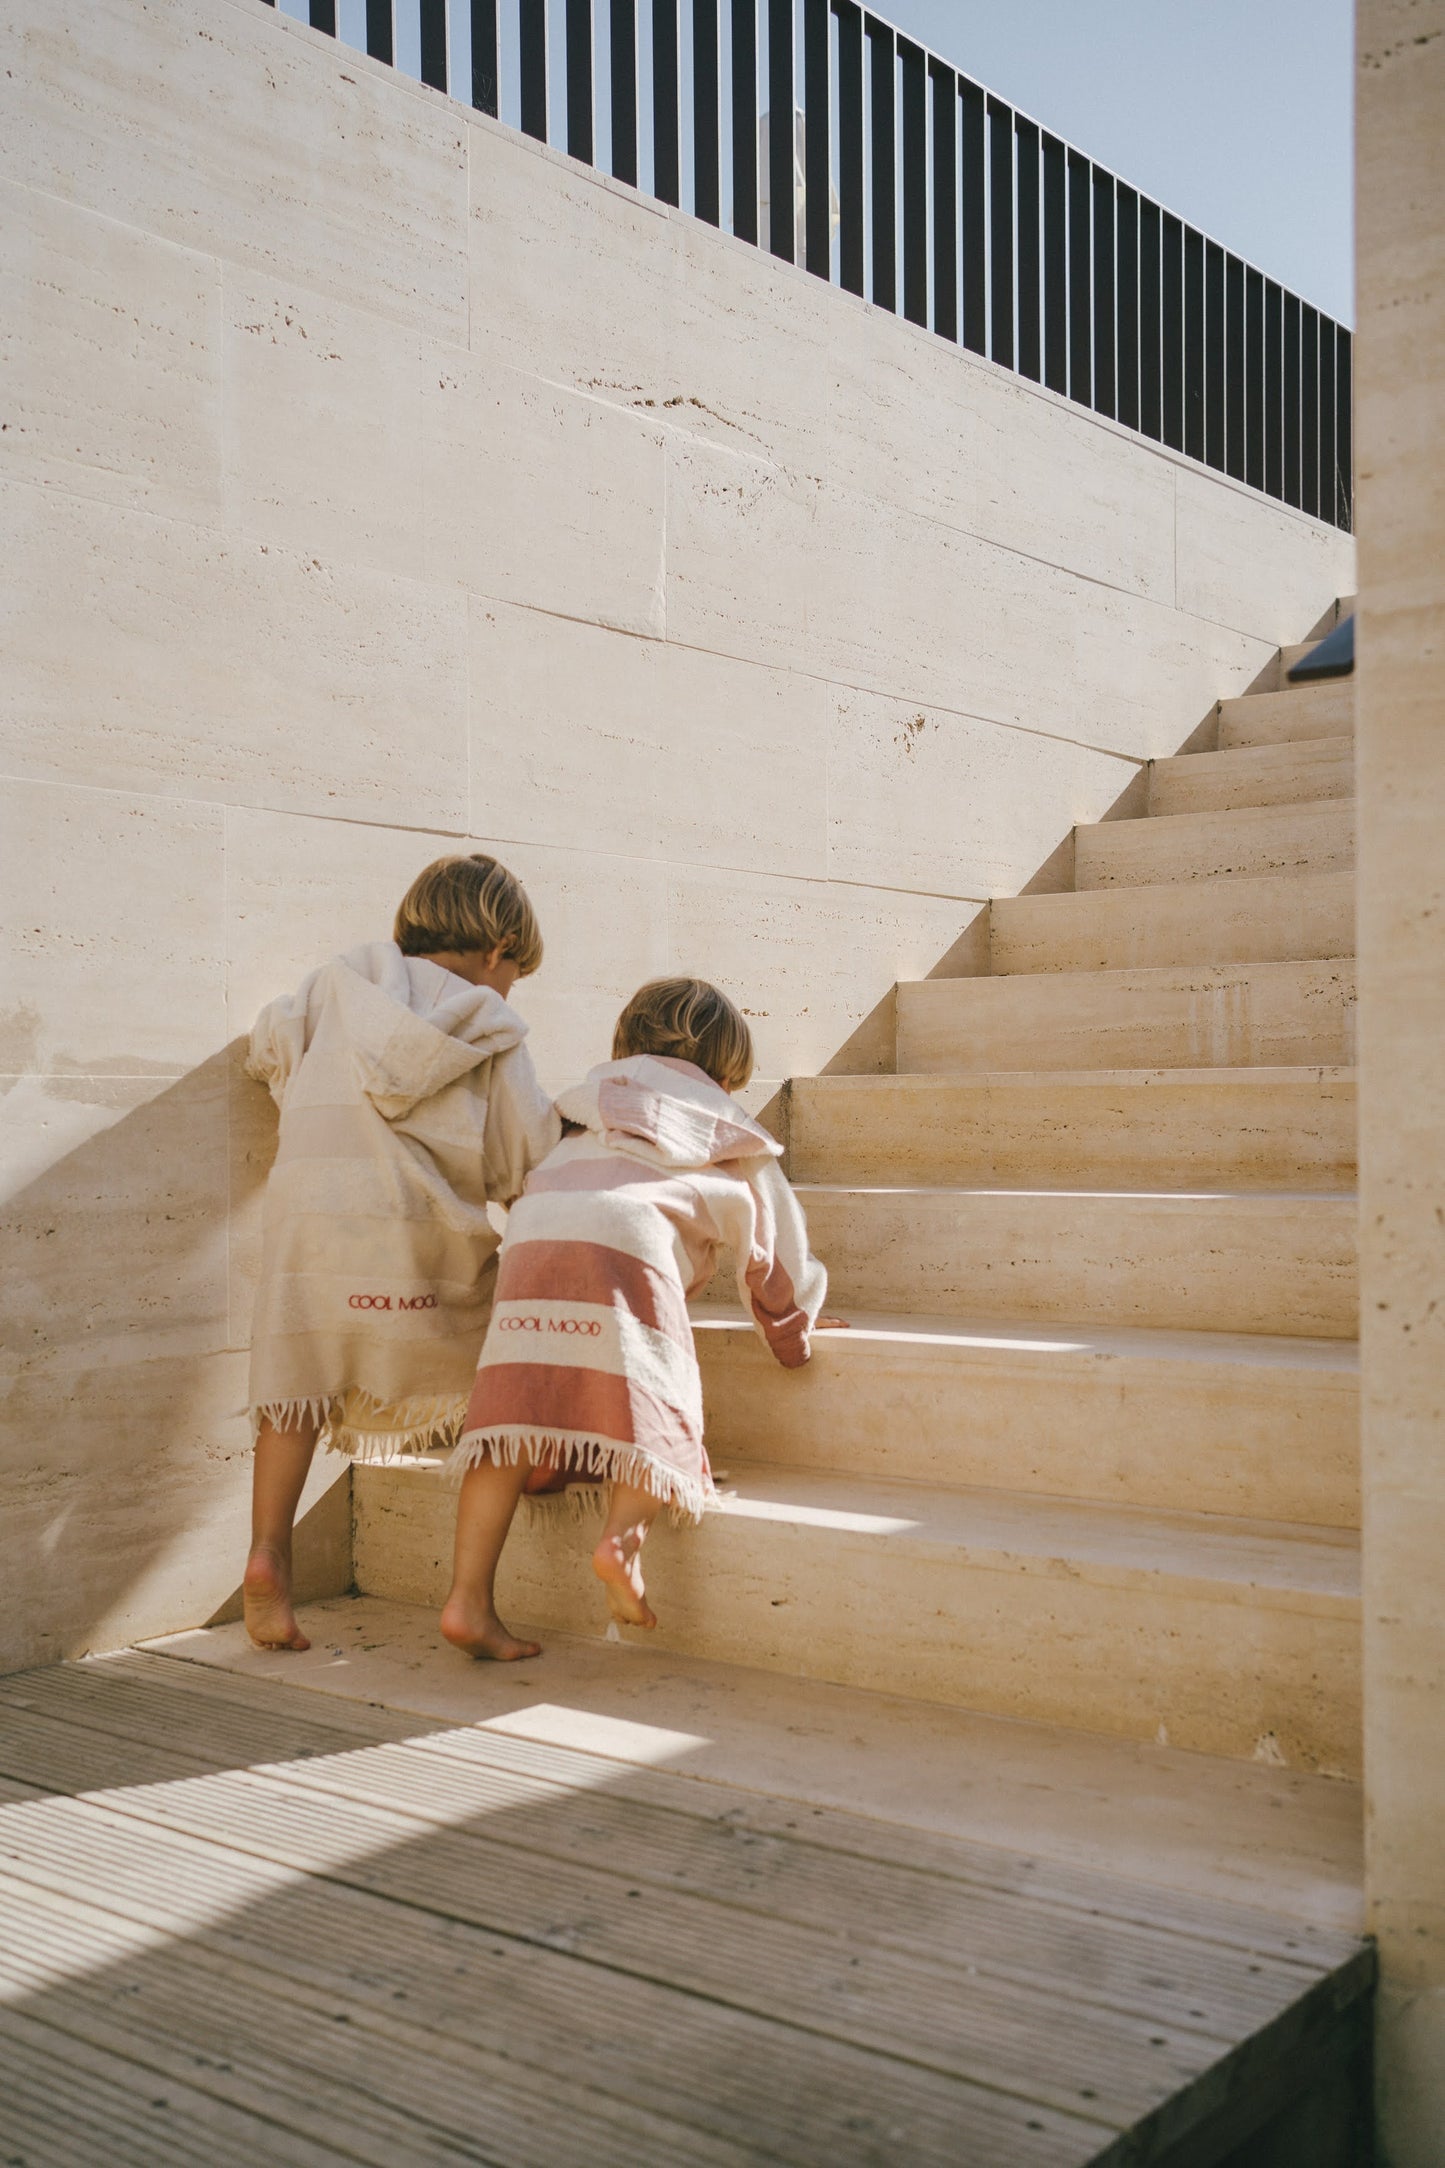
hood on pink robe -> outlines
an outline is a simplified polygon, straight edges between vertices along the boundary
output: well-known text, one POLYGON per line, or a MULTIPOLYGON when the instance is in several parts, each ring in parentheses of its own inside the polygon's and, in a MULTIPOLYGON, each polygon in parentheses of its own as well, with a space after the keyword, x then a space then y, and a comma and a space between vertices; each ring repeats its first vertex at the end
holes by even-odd
POLYGON ((560 1095, 555 1104, 562 1117, 601 1136, 610 1148, 648 1163, 681 1170, 696 1170, 712 1165, 782 1156, 782 1146, 737 1106, 731 1097, 696 1065, 680 1059, 642 1055, 596 1066, 583 1082, 560 1095))

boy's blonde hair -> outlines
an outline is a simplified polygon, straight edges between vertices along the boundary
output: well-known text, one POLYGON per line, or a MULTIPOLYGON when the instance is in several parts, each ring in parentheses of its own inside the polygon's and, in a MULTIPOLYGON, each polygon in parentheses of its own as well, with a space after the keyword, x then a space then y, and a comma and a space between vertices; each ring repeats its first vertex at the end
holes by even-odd
POLYGON ((518 966, 519 976, 530 976, 540 967, 544 947, 533 909, 520 881, 495 859, 479 853, 444 857, 426 867, 406 893, 397 912, 393 936, 404 955, 421 956, 444 952, 489 952, 498 948, 518 966))
POLYGON ((749 1026, 733 1003, 715 986, 695 978, 681 977, 650 981, 633 996, 618 1019, 612 1049, 614 1060, 646 1054, 690 1061, 726 1089, 735 1090, 747 1084, 754 1069, 754 1050, 749 1026))

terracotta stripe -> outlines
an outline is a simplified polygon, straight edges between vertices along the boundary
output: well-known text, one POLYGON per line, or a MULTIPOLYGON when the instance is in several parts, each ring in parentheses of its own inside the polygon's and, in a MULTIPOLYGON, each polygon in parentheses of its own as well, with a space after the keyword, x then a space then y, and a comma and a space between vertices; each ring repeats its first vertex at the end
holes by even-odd
POLYGON ((651 1394, 608 1372, 527 1364, 488 1363, 479 1369, 463 1427, 463 1435, 498 1427, 583 1432, 627 1446, 638 1445, 672 1466, 679 1466, 679 1432, 700 1453, 701 1438, 682 1410, 662 1406, 651 1394))
POLYGON ((496 1294, 497 1303, 536 1301, 576 1302, 629 1312, 643 1323, 692 1350, 692 1334, 682 1290, 676 1279, 641 1259, 607 1245, 586 1241, 524 1239, 508 1245, 503 1252, 496 1294))

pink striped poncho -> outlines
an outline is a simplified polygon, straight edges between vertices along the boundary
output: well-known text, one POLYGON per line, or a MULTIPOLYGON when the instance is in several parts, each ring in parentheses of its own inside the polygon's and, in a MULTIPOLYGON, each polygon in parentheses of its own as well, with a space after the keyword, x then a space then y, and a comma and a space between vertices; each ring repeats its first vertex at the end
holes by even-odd
POLYGON ((532 1491, 561 1489, 570 1481, 618 1480, 649 1489, 684 1519, 697 1520, 715 1497, 702 1434, 702 1394, 686 1299, 706 1284, 724 1245, 736 1255, 738 1287, 762 1336, 785 1367, 803 1365, 827 1285, 823 1269, 809 1253, 802 1213, 777 1163, 782 1148, 693 1063, 638 1055, 601 1066, 556 1102, 559 1113, 584 1132, 566 1137, 532 1173, 508 1218, 492 1315, 454 1464, 456 1472, 485 1461, 535 1463, 532 1491))

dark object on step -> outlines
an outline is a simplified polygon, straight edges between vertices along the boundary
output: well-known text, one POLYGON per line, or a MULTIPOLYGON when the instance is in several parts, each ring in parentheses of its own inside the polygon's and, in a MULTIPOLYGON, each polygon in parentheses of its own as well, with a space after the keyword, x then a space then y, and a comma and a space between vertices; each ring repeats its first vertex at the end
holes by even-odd
POLYGON ((1354 619, 1352 615, 1336 627, 1287 672, 1291 684, 1304 684, 1347 675, 1354 670, 1354 619))

